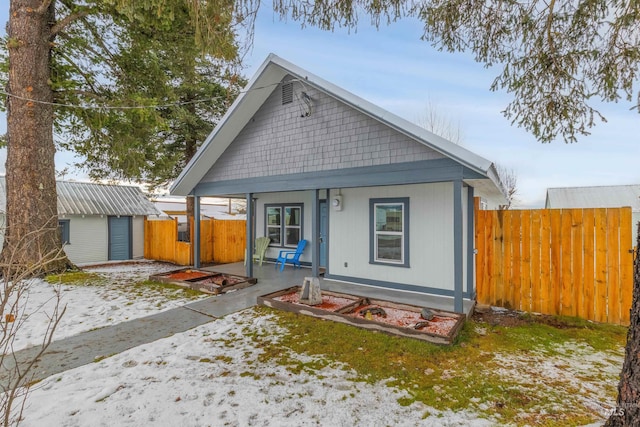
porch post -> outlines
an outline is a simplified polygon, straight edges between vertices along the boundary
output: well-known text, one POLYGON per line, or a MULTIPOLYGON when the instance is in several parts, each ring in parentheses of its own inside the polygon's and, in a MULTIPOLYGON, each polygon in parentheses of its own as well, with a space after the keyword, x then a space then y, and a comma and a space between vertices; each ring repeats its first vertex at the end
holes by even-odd
POLYGON ((253 277, 253 261, 254 241, 253 230, 252 223, 253 225, 254 207, 252 202, 253 200, 253 193, 247 193, 246 196, 246 255, 245 253, 246 259, 245 265, 246 269, 245 273, 247 277, 253 277))
POLYGON ((312 216, 311 220, 312 236, 313 241, 311 254, 312 264, 312 271, 311 273, 312 277, 319 277, 320 245, 320 232, 319 209, 319 189, 315 189, 312 201, 312 216))
POLYGON ((462 197, 462 180, 459 179, 453 182, 453 195, 454 201, 453 205, 454 245, 454 311, 460 313, 464 313, 463 300, 463 220, 462 197))
POLYGON ((474 187, 468 187, 467 196, 467 273, 467 292, 472 300, 477 296, 475 294, 475 215, 474 192, 474 187))
POLYGON ((201 264, 200 261, 200 242, 201 238, 200 231, 201 227, 200 220, 200 196, 194 196, 194 236, 192 244, 193 246, 194 268, 200 268, 201 264))

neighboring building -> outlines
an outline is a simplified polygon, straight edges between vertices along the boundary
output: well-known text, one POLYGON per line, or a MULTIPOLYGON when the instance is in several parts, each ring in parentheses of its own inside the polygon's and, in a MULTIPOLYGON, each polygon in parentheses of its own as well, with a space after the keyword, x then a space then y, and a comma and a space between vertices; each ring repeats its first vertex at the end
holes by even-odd
MULTIPOLYGON (((144 257, 144 217, 150 215, 160 215, 161 213, 144 195, 138 187, 62 181, 57 181, 59 225, 65 252, 72 262, 78 264, 98 263, 113 260, 126 260, 144 257)), ((6 207, 6 186, 4 177, 0 177, 0 218, 4 227, 6 207)))
MULTIPOLYGON (((207 218, 212 218, 220 220, 246 220, 245 210, 246 204, 244 199, 220 198, 202 198, 200 201, 200 214, 202 219, 207 218)), ((178 220, 178 241, 189 241, 187 234, 188 227, 186 223, 187 219, 187 211, 185 197, 159 196, 150 198, 155 206, 167 216, 178 220)))
POLYGON ((551 188, 547 190, 545 208, 592 208, 631 207, 632 211, 632 223, 634 227, 634 232, 632 236, 634 246, 636 241, 638 223, 640 220, 640 184, 634 185, 599 186, 579 187, 551 188))
MULTIPOLYGON (((475 296, 474 266, 474 196, 482 197, 488 208, 496 208, 506 200, 494 166, 490 161, 382 109, 274 55, 270 55, 171 187, 171 194, 222 197, 243 196, 249 201, 247 215, 254 222, 247 230, 247 241, 253 243, 255 237, 269 236, 272 242, 266 256, 276 258, 280 250, 294 248, 301 238, 310 241, 301 260, 312 266, 312 276, 324 268, 325 278, 387 288, 451 297, 455 311, 467 310, 475 296)), ((251 275, 253 266, 247 262, 247 274, 251 275)))

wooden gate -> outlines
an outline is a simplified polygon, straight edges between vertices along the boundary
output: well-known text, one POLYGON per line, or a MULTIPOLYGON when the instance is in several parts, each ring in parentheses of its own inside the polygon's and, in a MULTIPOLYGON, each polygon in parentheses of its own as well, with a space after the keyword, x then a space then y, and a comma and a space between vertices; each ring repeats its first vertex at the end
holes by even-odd
POLYGON ((575 316, 594 321, 628 325, 633 287, 633 261, 631 207, 619 208, 583 209, 553 209, 490 211, 476 210, 475 238, 477 251, 476 266, 477 299, 480 303, 545 314, 575 316))

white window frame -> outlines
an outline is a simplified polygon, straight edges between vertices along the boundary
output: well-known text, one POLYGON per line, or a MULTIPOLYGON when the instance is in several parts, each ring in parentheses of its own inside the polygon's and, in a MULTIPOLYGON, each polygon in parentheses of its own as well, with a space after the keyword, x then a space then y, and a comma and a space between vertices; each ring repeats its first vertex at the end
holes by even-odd
POLYGON ((264 227, 265 236, 270 236, 269 232, 269 228, 279 228, 280 243, 271 241, 270 247, 296 248, 300 240, 304 238, 303 233, 304 203, 271 203, 269 204, 265 204, 265 229, 264 227), (294 225, 286 224, 287 213, 287 209, 299 209, 300 215, 298 225, 294 225), (268 212, 270 208, 280 209, 280 224, 276 225, 272 224, 268 224, 268 212), (286 244, 287 230, 296 229, 300 231, 298 231, 299 238, 295 243, 286 244))
POLYGON ((402 267, 409 267, 409 198, 386 198, 382 199, 370 199, 370 264, 379 264, 402 267), (378 230, 377 208, 381 206, 401 206, 402 227, 400 231, 394 230, 378 230), (400 236, 401 243, 400 248, 401 252, 399 260, 380 258, 378 248, 379 236, 400 236))

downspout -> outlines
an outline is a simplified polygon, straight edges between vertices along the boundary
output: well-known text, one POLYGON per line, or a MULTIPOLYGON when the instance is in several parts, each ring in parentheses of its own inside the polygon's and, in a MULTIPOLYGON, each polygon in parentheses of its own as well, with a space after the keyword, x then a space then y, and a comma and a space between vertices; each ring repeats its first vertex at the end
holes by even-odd
POLYGON ((312 262, 312 267, 311 271, 312 277, 319 277, 320 247, 320 232, 319 209, 319 189, 314 190, 314 195, 312 199, 312 216, 311 220, 312 236, 313 239, 311 256, 312 262))

